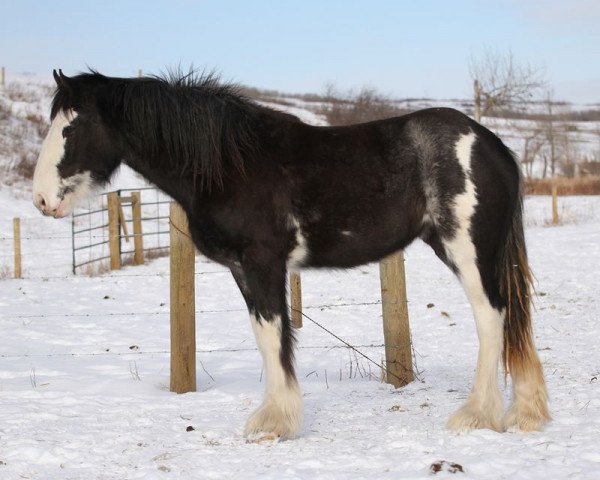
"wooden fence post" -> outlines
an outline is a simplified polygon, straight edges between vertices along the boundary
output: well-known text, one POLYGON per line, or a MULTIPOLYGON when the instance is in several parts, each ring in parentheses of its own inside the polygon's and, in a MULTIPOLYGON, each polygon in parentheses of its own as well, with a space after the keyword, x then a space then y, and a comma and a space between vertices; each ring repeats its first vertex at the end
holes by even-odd
POLYGON ((21 249, 20 226, 20 218, 13 218, 13 228, 14 250, 14 278, 22 278, 21 257, 21 249))
POLYGON ((302 313, 302 302, 301 279, 300 273, 292 272, 290 274, 290 296, 291 318, 292 327, 301 328, 303 324, 302 313))
POLYGON ((386 382, 391 384, 398 388, 411 382, 414 378, 412 363, 412 352, 407 302, 403 252, 398 252, 383 259, 380 263, 380 276, 382 300, 383 322, 386 360, 386 382))
POLYGON ((144 255, 142 231, 141 208, 141 199, 140 192, 132 192, 131 195, 132 212, 134 241, 134 265, 140 265, 144 264, 144 255))
POLYGON ((481 91, 479 82, 476 78, 474 81, 474 120, 480 123, 481 121, 481 91))
POLYGON ((551 185, 552 189, 552 224, 555 225, 559 224, 558 205, 557 196, 558 198, 558 193, 557 182, 556 177, 553 177, 551 185))
POLYGON ((178 393, 196 391, 196 349, 195 326, 195 249, 189 233, 187 217, 182 208, 173 201, 170 205, 170 308, 171 350, 170 391, 178 393))
POLYGON ((109 235, 110 270, 117 270, 121 268, 120 247, 120 231, 119 224, 120 204, 119 197, 117 192, 112 192, 107 195, 108 209, 109 235))

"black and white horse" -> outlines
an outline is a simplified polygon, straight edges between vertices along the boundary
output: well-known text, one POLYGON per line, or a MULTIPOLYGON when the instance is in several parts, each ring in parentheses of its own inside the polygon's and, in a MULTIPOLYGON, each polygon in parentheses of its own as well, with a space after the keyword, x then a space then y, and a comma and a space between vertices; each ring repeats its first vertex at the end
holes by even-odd
POLYGON ((69 78, 54 71, 57 87, 51 110, 52 123, 37 164, 34 179, 34 203, 43 214, 63 218, 95 186, 106 184, 122 161, 174 198, 187 213, 192 237, 200 252, 230 269, 247 304, 252 324, 267 376, 265 401, 247 422, 246 435, 293 437, 301 428, 302 398, 294 370, 294 339, 286 303, 286 273, 289 268, 316 267, 344 268, 375 261, 421 238, 460 279, 474 312, 480 344, 474 387, 465 405, 450 418, 448 426, 458 432, 477 428, 537 430, 549 419, 545 382, 532 337, 529 270, 523 232, 520 169, 508 148, 491 132, 458 111, 444 108, 427 109, 396 118, 343 127, 313 127, 292 116, 266 108, 240 96, 233 87, 220 85, 214 78, 185 75, 175 78, 112 78, 93 72, 69 78), (501 359, 513 382, 513 404, 504 416, 497 371, 501 359))

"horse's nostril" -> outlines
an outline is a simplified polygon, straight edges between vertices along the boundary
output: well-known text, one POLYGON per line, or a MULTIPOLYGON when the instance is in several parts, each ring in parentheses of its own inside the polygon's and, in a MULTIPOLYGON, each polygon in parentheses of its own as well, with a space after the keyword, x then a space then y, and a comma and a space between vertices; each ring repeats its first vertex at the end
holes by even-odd
POLYGON ((37 197, 37 202, 39 207, 41 208, 45 208, 46 206, 46 202, 44 197, 42 194, 38 194, 37 197))

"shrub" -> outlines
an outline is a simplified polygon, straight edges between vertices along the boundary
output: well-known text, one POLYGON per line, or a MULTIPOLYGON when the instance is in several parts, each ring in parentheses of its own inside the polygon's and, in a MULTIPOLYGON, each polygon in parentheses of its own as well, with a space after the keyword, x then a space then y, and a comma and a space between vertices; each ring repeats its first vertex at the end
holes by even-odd
POLYGON ((8 120, 11 115, 11 109, 8 103, 6 102, 1 98, 0 99, 0 121, 4 121, 8 120))
POLYGON ((357 93, 351 90, 345 92, 341 92, 331 85, 327 85, 324 97, 326 103, 321 112, 326 118, 330 125, 345 125, 365 122, 402 115, 410 112, 410 110, 401 108, 394 104, 393 100, 372 88, 364 87, 357 93))
POLYGON ((15 82, 11 82, 6 86, 4 90, 6 97, 12 101, 16 102, 20 102, 33 103, 38 101, 41 97, 35 90, 27 88, 22 84, 15 82))
POLYGON ((36 163, 36 155, 31 153, 32 152, 27 153, 22 151, 19 156, 15 164, 14 169, 15 173, 21 177, 29 180, 33 179, 34 172, 36 163))

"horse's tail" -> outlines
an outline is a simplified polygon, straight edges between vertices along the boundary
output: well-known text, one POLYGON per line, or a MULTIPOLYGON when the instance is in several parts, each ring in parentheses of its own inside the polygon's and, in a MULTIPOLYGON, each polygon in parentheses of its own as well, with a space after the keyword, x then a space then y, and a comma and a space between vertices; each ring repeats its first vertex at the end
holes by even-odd
POLYGON ((547 393, 541 364, 535 346, 533 338, 531 306, 532 308, 533 276, 528 263, 523 227, 523 197, 522 178, 519 173, 519 187, 518 194, 498 267, 500 292, 506 306, 504 325, 504 342, 503 359, 505 368, 512 376, 515 399, 515 404, 508 416, 508 423, 517 425, 524 430, 535 429, 550 418, 547 406, 547 393), (526 398, 526 405, 518 405, 526 398))
POLYGON ((499 267, 500 293, 506 304, 504 327, 504 343, 503 358, 504 364, 509 372, 523 369, 530 361, 531 354, 535 352, 532 336, 531 306, 532 282, 533 278, 528 262, 523 227, 523 205, 521 189, 518 196, 503 248, 499 267))

